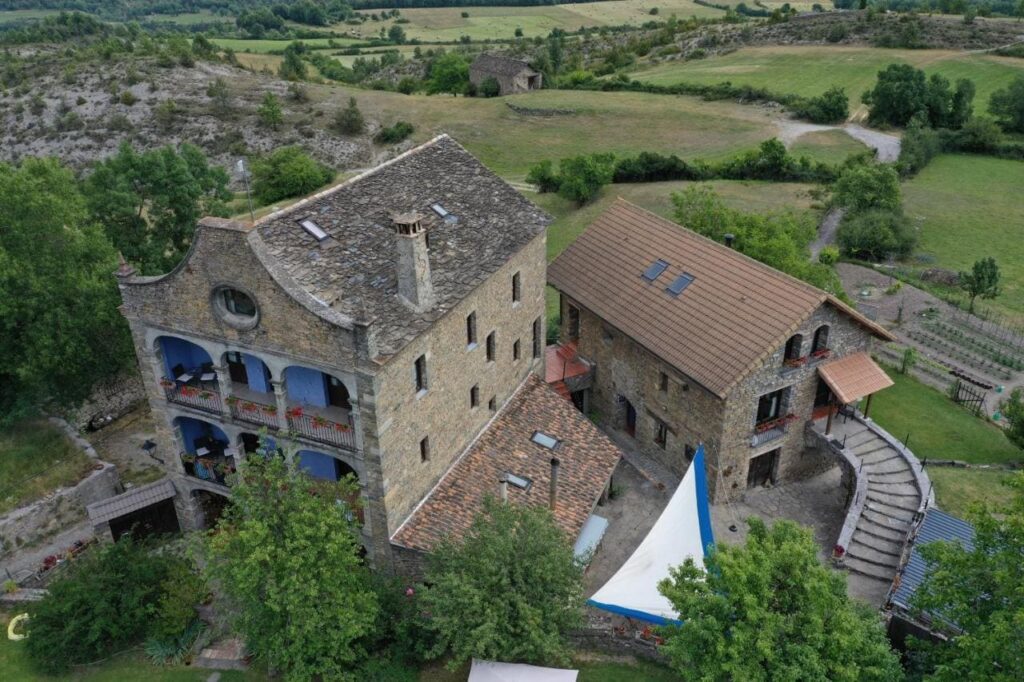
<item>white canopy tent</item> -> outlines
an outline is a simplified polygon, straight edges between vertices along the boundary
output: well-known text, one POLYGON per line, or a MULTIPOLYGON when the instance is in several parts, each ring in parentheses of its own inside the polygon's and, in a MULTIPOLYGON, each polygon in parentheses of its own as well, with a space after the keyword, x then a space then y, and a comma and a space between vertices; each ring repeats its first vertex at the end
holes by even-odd
POLYGON ((520 664, 505 663, 473 659, 469 677, 467 682, 577 682, 578 670, 559 669, 520 664))
POLYGON ((590 605, 607 611, 657 624, 678 623, 680 618, 669 602, 658 590, 658 583, 669 576, 669 567, 680 565, 690 556, 702 568, 706 551, 714 542, 708 500, 704 458, 704 446, 700 445, 684 478, 648 534, 627 561, 588 601, 590 605))

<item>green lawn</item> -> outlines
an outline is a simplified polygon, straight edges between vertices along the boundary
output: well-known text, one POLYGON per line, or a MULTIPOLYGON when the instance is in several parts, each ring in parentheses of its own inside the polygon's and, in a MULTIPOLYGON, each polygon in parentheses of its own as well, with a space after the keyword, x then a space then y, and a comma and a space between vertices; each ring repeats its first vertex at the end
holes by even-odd
POLYGON ((834 164, 841 163, 850 155, 867 151, 869 147, 840 130, 823 131, 807 133, 801 136, 797 140, 790 148, 790 152, 795 156, 805 156, 813 161, 834 164))
POLYGON ((996 259, 1002 274, 1001 296, 985 304, 1003 309, 1019 318, 1024 317, 1024 191, 1024 162, 966 155, 945 155, 937 158, 919 174, 904 185, 904 208, 907 214, 920 225, 921 239, 917 251, 934 256, 938 266, 958 270, 969 269, 975 260, 989 255, 996 259))
POLYGON ((965 518, 972 505, 979 503, 998 504, 1005 501, 1010 490, 1001 483, 1011 474, 1007 471, 942 467, 928 467, 927 472, 935 488, 937 505, 943 510, 960 518, 965 518))
POLYGON ((21 423, 0 433, 0 514, 38 498, 57 487, 75 484, 92 470, 93 461, 86 456, 58 430, 44 421, 21 423))
POLYGON ((988 55, 975 55, 949 50, 901 50, 862 47, 818 46, 772 46, 744 48, 729 54, 702 60, 674 61, 643 68, 632 75, 639 80, 666 85, 682 82, 709 84, 725 82, 769 88, 773 91, 811 96, 820 94, 833 85, 845 86, 853 110, 859 105, 861 94, 874 85, 878 71, 893 62, 909 63, 929 73, 940 73, 951 80, 967 77, 976 85, 975 112, 982 113, 986 110, 991 92, 1008 84, 1016 75, 1024 74, 1024 60, 988 55))
MULTIPOLYGON (((222 48, 229 48, 237 52, 267 53, 271 52, 282 51, 295 41, 287 40, 258 40, 227 38, 212 38, 211 41, 222 48)), ((346 38, 313 38, 300 41, 311 48, 322 48, 326 49, 330 47, 329 40, 340 47, 363 44, 365 41, 346 38)))
POLYGON ((946 395, 908 376, 889 371, 896 385, 879 392, 873 399, 870 416, 895 437, 902 440, 909 434, 909 448, 918 458, 953 459, 978 464, 1024 461, 1024 453, 1007 439, 999 428, 986 422, 953 403, 946 395))

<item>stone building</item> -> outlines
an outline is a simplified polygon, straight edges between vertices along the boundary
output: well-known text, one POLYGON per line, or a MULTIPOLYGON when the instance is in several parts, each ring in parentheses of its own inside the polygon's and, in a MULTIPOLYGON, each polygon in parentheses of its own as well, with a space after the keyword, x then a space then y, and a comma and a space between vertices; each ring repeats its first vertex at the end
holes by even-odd
MULTIPOLYGON (((874 338, 892 340, 891 334, 832 296, 629 203, 619 199, 549 266, 548 280, 561 294, 561 356, 571 355, 566 366, 588 364, 588 373, 573 372, 568 385, 575 403, 595 415, 604 427, 626 438, 635 449, 682 474, 700 442, 706 446, 709 489, 717 500, 740 497, 747 488, 805 477, 832 465, 816 449, 804 447, 804 426, 810 419, 831 418, 837 403, 857 400, 892 383, 867 353, 874 338)), ((549 358, 548 381, 561 385, 557 369, 549 358)))
POLYGON ((530 67, 528 62, 514 58, 487 53, 483 53, 476 58, 470 66, 469 73, 470 82, 478 88, 489 78, 494 78, 499 85, 499 96, 514 94, 540 89, 542 85, 542 74, 530 67))
MULTIPOLYGON (((159 450, 178 495, 175 499, 182 527, 207 525, 226 500, 239 458, 258 451, 260 430, 312 476, 334 480, 352 473, 361 490, 364 543, 375 565, 393 566, 392 536, 415 515, 417 528, 440 536, 463 529, 448 518, 413 513, 433 506, 432 498, 469 459, 486 459, 488 476, 475 481, 481 494, 455 502, 460 519, 474 514, 485 492, 500 493, 497 471, 530 480, 538 490, 550 487, 552 456, 562 465, 555 517, 571 532, 590 513, 605 489, 620 453, 603 435, 563 401, 544 414, 528 408, 551 390, 534 378, 543 371, 546 214, 489 171, 451 138, 443 135, 376 168, 250 224, 210 217, 200 222, 189 253, 173 271, 157 277, 136 276, 126 265, 119 274, 120 289, 158 431, 159 450), (489 441, 513 440, 516 447, 473 451, 489 441)), ((545 502, 513 492, 508 499, 532 504, 545 502)))

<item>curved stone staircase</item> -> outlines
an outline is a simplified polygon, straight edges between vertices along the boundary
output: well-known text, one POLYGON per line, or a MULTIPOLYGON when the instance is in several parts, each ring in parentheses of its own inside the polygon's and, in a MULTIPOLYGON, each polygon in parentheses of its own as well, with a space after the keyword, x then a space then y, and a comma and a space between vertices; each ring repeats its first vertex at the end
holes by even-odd
POLYGON ((864 478, 863 503, 858 498, 851 502, 847 524, 855 524, 847 542, 842 563, 848 570, 881 580, 891 581, 897 572, 911 529, 923 510, 925 496, 931 493, 927 477, 917 459, 889 434, 872 422, 860 419, 859 415, 845 419, 837 418, 831 436, 849 455, 848 459, 857 463, 858 476, 864 478))

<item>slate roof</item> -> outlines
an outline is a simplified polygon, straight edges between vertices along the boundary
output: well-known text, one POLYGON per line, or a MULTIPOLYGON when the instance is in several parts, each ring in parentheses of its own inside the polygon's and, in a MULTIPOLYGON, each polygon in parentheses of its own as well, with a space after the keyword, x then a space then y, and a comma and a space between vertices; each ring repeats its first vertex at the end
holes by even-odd
POLYGON ((531 67, 527 61, 489 53, 483 53, 476 58, 473 62, 471 68, 491 74, 513 77, 524 71, 529 71, 531 75, 538 73, 531 67))
POLYGON ((619 199, 595 220, 548 268, 549 283, 721 398, 782 345, 821 304, 829 302, 882 339, 894 340, 888 332, 825 292, 745 256, 736 251, 623 200, 619 199), (676 297, 665 289, 685 272, 695 279, 676 297), (659 258, 668 266, 652 283, 641 276, 659 258))
POLYGON ((837 398, 839 403, 849 404, 878 391, 892 386, 894 382, 871 358, 866 352, 859 352, 818 367, 818 372, 837 398))
POLYGON ((380 356, 390 356, 425 330, 546 228, 552 219, 480 163, 469 152, 444 134, 367 172, 257 221, 249 240, 268 266, 292 282, 319 307, 329 310, 335 317, 370 322, 380 356), (412 212, 423 214, 430 239, 430 268, 437 307, 423 314, 414 313, 397 299, 397 253, 391 215, 412 212), (310 217, 330 236, 320 243, 297 223, 310 217), (456 219, 446 222, 430 207, 438 203, 456 219))
POLYGON ((908 561, 899 577, 899 581, 890 598, 890 602, 894 607, 909 612, 914 594, 923 582, 927 571, 927 565, 918 550, 922 546, 935 541, 959 542, 967 551, 973 549, 975 533, 974 527, 969 523, 935 508, 929 508, 926 512, 917 533, 908 561))
POLYGON ((132 489, 123 493, 88 505, 87 510, 93 524, 103 523, 176 496, 176 491, 170 479, 165 478, 158 481, 132 489))
POLYGON ((489 426, 452 467, 391 538, 394 544, 423 551, 431 551, 445 536, 460 537, 470 526, 486 495, 499 496, 499 477, 507 472, 533 481, 528 491, 508 484, 508 503, 548 506, 551 475, 551 457, 559 457, 560 463, 555 520, 574 543, 604 489, 621 456, 617 447, 570 403, 554 392, 538 377, 531 374, 489 426), (561 444, 554 452, 531 441, 534 431, 541 431, 560 440, 561 444))

